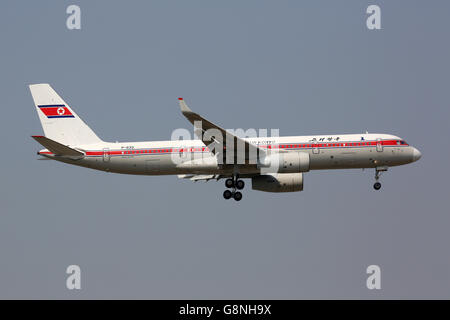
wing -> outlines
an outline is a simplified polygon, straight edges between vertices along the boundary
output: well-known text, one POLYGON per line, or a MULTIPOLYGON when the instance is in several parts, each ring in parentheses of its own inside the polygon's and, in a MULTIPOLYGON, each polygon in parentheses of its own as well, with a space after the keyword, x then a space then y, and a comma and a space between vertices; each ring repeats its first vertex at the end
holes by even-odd
POLYGON ((257 146, 252 144, 247 141, 236 136, 217 125, 209 121, 193 111, 188 107, 183 98, 179 98, 179 103, 182 114, 194 125, 194 131, 213 154, 217 155, 218 160, 222 160, 222 164, 256 164, 259 156, 265 154, 265 151, 257 146))

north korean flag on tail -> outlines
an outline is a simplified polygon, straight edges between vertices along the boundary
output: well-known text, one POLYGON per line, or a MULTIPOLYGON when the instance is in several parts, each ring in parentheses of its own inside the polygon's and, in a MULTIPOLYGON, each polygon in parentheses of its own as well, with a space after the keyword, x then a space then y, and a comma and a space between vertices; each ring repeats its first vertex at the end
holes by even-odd
POLYGON ((68 108, 64 105, 39 105, 40 110, 48 117, 46 118, 74 118, 74 116, 68 108))

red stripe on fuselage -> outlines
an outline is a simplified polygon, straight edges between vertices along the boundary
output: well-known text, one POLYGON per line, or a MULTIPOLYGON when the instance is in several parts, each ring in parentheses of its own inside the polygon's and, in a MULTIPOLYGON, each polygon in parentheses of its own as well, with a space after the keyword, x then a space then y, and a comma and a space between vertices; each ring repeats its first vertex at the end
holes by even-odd
MULTIPOLYGON (((376 147, 379 142, 383 146, 410 146, 407 144, 400 144, 400 140, 383 140, 381 141, 363 141, 332 143, 301 143, 289 144, 267 145, 260 145, 261 148, 277 149, 301 149, 324 148, 343 148, 366 147, 376 147)), ((85 156, 103 156, 104 154, 115 155, 134 155, 153 154, 157 153, 159 154, 191 152, 209 152, 208 147, 190 147, 188 148, 167 148, 145 149, 121 150, 99 151, 87 151, 85 156)))

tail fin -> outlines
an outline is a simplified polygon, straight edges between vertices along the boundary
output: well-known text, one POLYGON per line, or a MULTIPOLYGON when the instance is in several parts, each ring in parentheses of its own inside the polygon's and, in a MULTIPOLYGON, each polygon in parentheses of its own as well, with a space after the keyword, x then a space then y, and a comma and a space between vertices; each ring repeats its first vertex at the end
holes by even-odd
POLYGON ((46 137, 65 145, 78 145, 103 142, 83 121, 63 100, 53 89, 49 84, 33 84, 29 86, 37 111, 38 115, 46 137))

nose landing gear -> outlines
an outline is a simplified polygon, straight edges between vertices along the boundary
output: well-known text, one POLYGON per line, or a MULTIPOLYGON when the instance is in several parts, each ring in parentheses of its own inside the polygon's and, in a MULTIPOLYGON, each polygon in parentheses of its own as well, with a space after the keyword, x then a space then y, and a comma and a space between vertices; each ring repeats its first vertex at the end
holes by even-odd
POLYGON ((376 181, 373 186, 373 187, 375 190, 379 190, 381 187, 381 183, 378 181, 382 172, 384 172, 388 170, 388 167, 386 166, 384 167, 376 167, 375 175, 375 179, 376 181))
POLYGON ((224 199, 227 199, 234 198, 235 201, 240 201, 242 198, 242 194, 240 191, 236 191, 237 188, 237 190, 241 190, 244 188, 245 184, 243 180, 239 180, 237 176, 235 177, 233 176, 232 178, 228 178, 225 182, 225 186, 232 189, 232 191, 228 190, 225 190, 223 194, 224 199))

